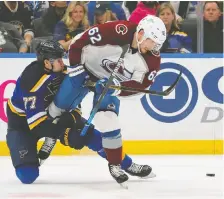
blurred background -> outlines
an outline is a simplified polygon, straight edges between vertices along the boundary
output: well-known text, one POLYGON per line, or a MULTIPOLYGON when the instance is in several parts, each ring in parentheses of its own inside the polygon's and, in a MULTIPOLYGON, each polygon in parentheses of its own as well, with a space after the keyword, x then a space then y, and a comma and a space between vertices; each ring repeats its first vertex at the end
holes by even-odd
POLYGON ((109 21, 120 20, 128 20, 137 23, 148 14, 157 16, 161 18, 165 24, 167 29, 167 39, 161 50, 162 53, 223 53, 223 1, 180 1, 98 1, 31 1, 0 1, 0 52, 5 53, 34 53, 38 43, 42 40, 51 38, 59 42, 67 50, 72 38, 79 33, 87 29, 96 24, 102 24, 109 21))

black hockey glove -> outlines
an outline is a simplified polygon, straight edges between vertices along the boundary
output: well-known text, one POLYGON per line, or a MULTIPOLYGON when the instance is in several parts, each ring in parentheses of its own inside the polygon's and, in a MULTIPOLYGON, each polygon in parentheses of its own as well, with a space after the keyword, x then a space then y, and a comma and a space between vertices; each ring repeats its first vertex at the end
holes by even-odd
POLYGON ((77 109, 74 110, 70 112, 64 112, 60 117, 59 122, 58 120, 58 125, 64 128, 71 128, 75 125, 73 124, 77 124, 78 125, 80 123, 81 119, 81 112, 77 109))
POLYGON ((64 133, 60 136, 60 141, 62 145, 68 146, 77 150, 81 150, 84 146, 86 146, 89 141, 93 135, 92 131, 94 130, 94 126, 92 124, 89 128, 85 136, 81 136, 80 133, 81 135, 82 128, 77 128, 77 127, 75 124, 73 128, 67 128, 64 133))

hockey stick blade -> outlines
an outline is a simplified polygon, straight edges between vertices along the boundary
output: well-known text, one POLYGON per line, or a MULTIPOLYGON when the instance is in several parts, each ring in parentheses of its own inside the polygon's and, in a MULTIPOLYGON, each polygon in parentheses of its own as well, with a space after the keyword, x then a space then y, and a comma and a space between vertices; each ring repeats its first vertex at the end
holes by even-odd
MULTIPOLYGON (((135 88, 128 87, 122 86, 115 86, 113 85, 109 86, 109 88, 119 90, 135 93, 143 93, 152 95, 161 96, 168 96, 174 89, 178 83, 181 77, 182 73, 182 69, 181 69, 179 74, 175 81, 173 83, 169 88, 164 91, 159 91, 147 90, 135 88)), ((95 87, 95 84, 97 83, 90 81, 89 80, 86 84, 86 86, 93 87, 95 87)))
POLYGON ((98 110, 103 99, 112 83, 115 75, 118 71, 123 61, 123 59, 125 55, 129 48, 129 45, 126 45, 122 47, 122 52, 119 59, 118 60, 116 66, 110 76, 99 98, 91 112, 89 117, 83 129, 82 130, 80 135, 83 136, 85 135, 94 117, 98 110))
MULTIPOLYGON (((168 96, 175 88, 179 81, 181 77, 183 72, 182 68, 181 67, 179 74, 177 78, 174 82, 169 88, 164 91, 158 92, 157 95, 162 96, 168 96)), ((155 93, 157 92, 155 91, 150 91, 155 93)))

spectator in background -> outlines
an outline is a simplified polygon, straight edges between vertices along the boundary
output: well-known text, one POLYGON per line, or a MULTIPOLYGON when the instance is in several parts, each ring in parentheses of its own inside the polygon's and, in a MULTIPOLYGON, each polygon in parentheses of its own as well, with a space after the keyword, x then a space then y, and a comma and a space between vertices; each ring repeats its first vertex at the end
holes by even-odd
POLYGON ((206 2, 205 1, 204 8, 204 52, 207 53, 223 53, 223 17, 221 14, 219 2, 215 1, 210 1, 206 2))
POLYGON ((125 13, 126 17, 127 21, 128 20, 131 14, 135 9, 137 7, 138 1, 123 1, 122 6, 123 9, 125 13))
POLYGON ((166 27, 167 33, 167 38, 163 45, 162 49, 161 47, 161 52, 175 52, 188 53, 192 52, 192 39, 184 32, 182 32, 177 24, 176 17, 174 10, 171 4, 169 3, 162 3, 157 12, 157 16, 163 21, 166 27))
POLYGON ((129 19, 129 21, 133 22, 137 24, 141 21, 140 20, 144 18, 145 16, 150 15, 156 15, 157 6, 159 5, 157 1, 142 1, 138 3, 136 8, 132 13, 129 19))
POLYGON ((118 20, 115 14, 113 13, 112 12, 105 4, 97 4, 97 6, 95 10, 94 25, 99 24, 103 24, 109 21, 114 21, 118 20))
POLYGON ((29 9, 32 13, 32 19, 35 19, 41 17, 42 13, 48 8, 49 8, 49 4, 48 1, 24 1, 24 2, 28 7, 29 9))
POLYGON ((94 23, 94 19, 95 9, 99 3, 100 5, 105 4, 106 4, 106 5, 112 12, 113 13, 115 14, 119 21, 120 20, 126 20, 126 16, 124 11, 120 4, 118 3, 116 3, 112 1, 107 1, 109 2, 104 1, 100 1, 98 2, 94 1, 90 1, 87 5, 88 11, 88 19, 90 23, 90 25, 93 25, 94 23))
POLYGON ((33 21, 33 25, 34 29, 35 37, 40 37, 53 36, 55 26, 62 18, 64 14, 67 7, 67 2, 65 1, 50 1, 49 4, 49 8, 42 14, 41 18, 36 19, 33 21))
POLYGON ((58 41, 63 47, 66 51, 71 43, 71 39, 88 28, 89 28, 88 16, 87 15, 87 10, 84 3, 80 1, 73 1, 75 2, 70 2, 68 8, 67 8, 64 16, 61 21, 57 23, 55 27, 54 36, 54 40, 58 41))
POLYGON ((19 52, 22 53, 26 53, 28 49, 26 44, 24 40, 17 29, 11 24, 9 23, 0 22, 0 52, 7 53, 15 53, 19 52))
POLYGON ((4 22, 7 22, 12 24, 17 28, 20 33, 24 38, 25 41, 28 47, 30 44, 34 36, 33 29, 32 31, 31 24, 31 19, 32 13, 23 2, 17 1, 4 1, 0 2, 0 20, 4 22))

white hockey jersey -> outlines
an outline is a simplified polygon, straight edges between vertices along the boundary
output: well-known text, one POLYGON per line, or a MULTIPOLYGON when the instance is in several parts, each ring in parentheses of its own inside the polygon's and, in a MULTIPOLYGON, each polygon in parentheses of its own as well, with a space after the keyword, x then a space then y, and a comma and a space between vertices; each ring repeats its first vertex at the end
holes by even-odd
MULTIPOLYGON (((112 72, 116 66, 116 64, 121 55, 123 46, 129 44, 131 46, 136 28, 137 25, 128 21, 115 21, 95 26, 86 31, 82 34, 74 38, 70 46, 69 51, 69 59, 71 66, 78 64, 83 64, 89 73, 96 78, 100 79, 105 77, 109 78, 112 72)), ((148 87, 152 84, 154 78, 160 66, 160 57, 155 56, 150 53, 145 54, 141 54, 136 50, 131 49, 125 54, 122 65, 115 77, 120 81, 122 86, 126 86, 131 87, 144 89, 148 87)), ((119 96, 125 96, 132 95, 133 93, 122 91, 119 96)))

